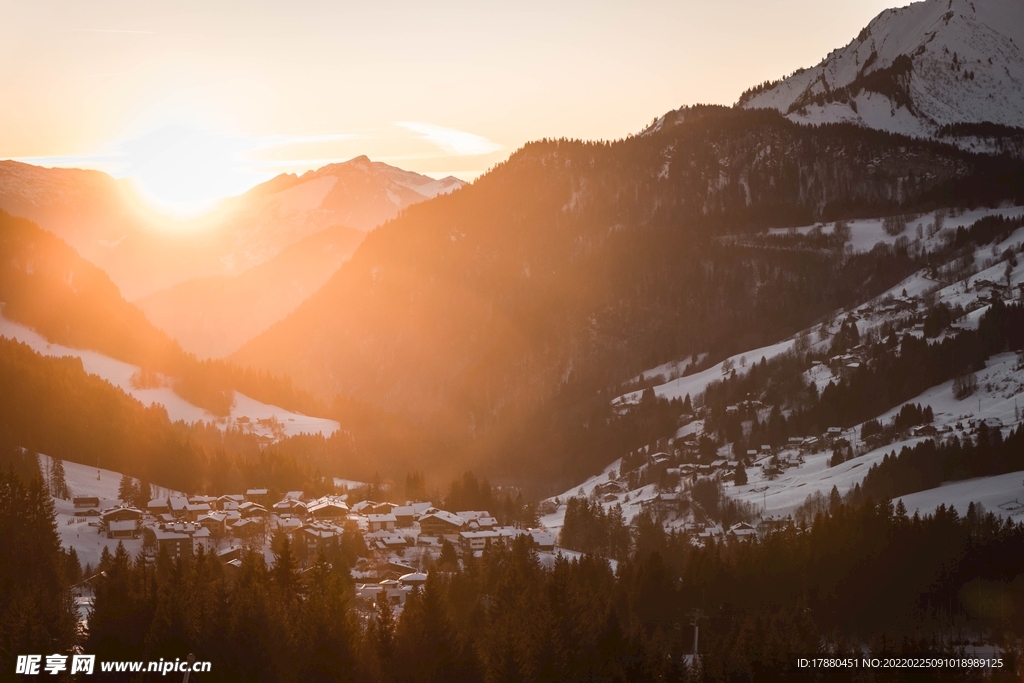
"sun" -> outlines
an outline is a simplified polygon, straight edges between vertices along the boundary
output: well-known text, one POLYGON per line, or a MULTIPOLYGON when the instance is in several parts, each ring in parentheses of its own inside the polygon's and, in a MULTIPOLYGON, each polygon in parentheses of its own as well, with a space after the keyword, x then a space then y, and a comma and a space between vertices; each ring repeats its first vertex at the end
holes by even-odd
POLYGON ((191 217, 204 213, 215 206, 223 198, 243 192, 254 184, 254 179, 246 161, 246 154, 250 151, 245 139, 215 131, 181 125, 172 125, 152 130, 119 146, 125 162, 123 176, 129 178, 143 198, 160 211, 181 217, 191 217))

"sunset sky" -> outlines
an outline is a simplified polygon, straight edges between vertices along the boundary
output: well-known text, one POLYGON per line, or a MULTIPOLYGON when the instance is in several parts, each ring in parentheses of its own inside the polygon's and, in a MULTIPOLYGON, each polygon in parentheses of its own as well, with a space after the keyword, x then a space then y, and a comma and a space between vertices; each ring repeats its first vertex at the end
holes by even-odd
POLYGON ((529 140, 544 137, 619 138, 642 129, 654 117, 680 105, 705 102, 732 104, 744 88, 813 64, 854 37, 887 3, 882 0, 725 0, 713 3, 686 0, 606 3, 520 1, 516 3, 394 1, 386 3, 153 0, 140 1, 0 0, 4 20, 0 26, 0 82, 6 105, 0 109, 0 156, 42 165, 96 168, 136 179, 145 193, 167 207, 193 209, 283 172, 299 172, 359 155, 435 176, 475 177, 529 140))

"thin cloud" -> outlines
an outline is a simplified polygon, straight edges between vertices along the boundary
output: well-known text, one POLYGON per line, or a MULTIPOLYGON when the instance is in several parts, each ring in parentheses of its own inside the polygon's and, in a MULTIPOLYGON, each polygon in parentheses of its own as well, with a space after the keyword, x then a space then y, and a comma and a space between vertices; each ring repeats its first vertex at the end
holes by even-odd
POLYGON ((145 30, 110 29, 96 28, 64 28, 63 31, 73 32, 94 33, 134 34, 148 35, 152 35, 156 33, 155 31, 145 30))
POLYGON ((291 145, 364 139, 364 135, 356 133, 328 133, 324 134, 292 135, 282 135, 268 136, 257 138, 257 146, 263 148, 268 148, 291 145))
POLYGON ((467 132, 426 123, 404 121, 395 124, 417 134, 418 137, 435 145, 448 154, 458 156, 472 156, 486 154, 500 150, 504 147, 482 136, 467 132))

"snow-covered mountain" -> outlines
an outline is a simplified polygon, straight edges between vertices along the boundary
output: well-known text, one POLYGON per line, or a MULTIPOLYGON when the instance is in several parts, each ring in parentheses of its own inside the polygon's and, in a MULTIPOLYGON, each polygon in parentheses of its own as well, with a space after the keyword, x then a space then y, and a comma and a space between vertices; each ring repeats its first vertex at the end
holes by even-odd
POLYGON ((106 272, 130 301, 193 278, 235 275, 273 258, 287 247, 330 228, 344 226, 366 231, 397 215, 404 208, 459 188, 465 183, 451 176, 439 180, 360 157, 299 175, 283 174, 227 201, 209 214, 173 225, 147 211, 128 183, 98 171, 40 167, 12 161, 0 161, 0 209, 28 219, 67 242, 80 254, 106 272))
POLYGON ((1020 128, 1024 125, 1024 2, 1019 0, 927 0, 880 13, 851 43, 831 53, 815 67, 799 70, 785 79, 757 87, 741 95, 739 103, 742 107, 777 109, 796 123, 852 122, 876 129, 924 137, 941 135, 943 125, 988 123, 1020 128))
POLYGON ((220 230, 230 245, 221 261, 231 275, 265 261, 291 244, 329 228, 340 225, 367 231, 396 216, 404 208, 462 187, 465 183, 451 176, 438 180, 360 156, 346 162, 328 165, 301 175, 283 174, 224 204, 220 230))

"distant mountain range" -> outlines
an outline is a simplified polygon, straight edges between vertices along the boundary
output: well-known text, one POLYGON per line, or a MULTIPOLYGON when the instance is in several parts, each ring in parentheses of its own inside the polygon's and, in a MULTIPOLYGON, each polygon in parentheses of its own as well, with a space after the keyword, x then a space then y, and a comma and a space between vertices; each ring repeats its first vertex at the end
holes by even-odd
POLYGON ((225 202, 218 212, 221 216, 217 229, 226 243, 221 261, 228 271, 235 274, 267 260, 287 246, 323 230, 341 225, 366 232, 393 218, 404 208, 462 187, 465 183, 453 177, 436 180, 360 156, 344 163, 333 164, 300 175, 283 174, 225 202))
MULTIPOLYGON (((221 275, 234 276, 277 255, 285 248, 325 229, 343 226, 366 231, 393 217, 406 207, 462 186, 463 182, 451 177, 437 180, 361 157, 300 175, 283 174, 225 202, 213 212, 189 222, 167 225, 146 212, 128 184, 97 171, 38 167, 11 161, 0 162, 0 209, 28 218, 67 242, 85 258, 106 271, 130 301, 189 279, 221 275)), ((302 291, 318 285, 303 283, 302 291)), ((333 253, 326 262, 335 263, 333 253)))
POLYGON ((985 149, 986 139, 1005 132, 997 127, 1024 128, 1024 4, 1018 0, 928 0, 883 11, 846 46, 832 52, 816 66, 799 70, 787 78, 748 90, 739 100, 740 106, 751 109, 774 109, 799 123, 850 122, 881 130, 926 137, 953 135, 965 138, 964 145, 985 149), (978 124, 995 124, 978 129, 978 124))
POLYGON ((142 208, 129 185, 100 172, 71 169, 47 169, 10 161, 0 163, 0 208, 32 220, 72 245, 81 255, 105 271, 128 299, 136 299, 149 318, 181 342, 185 349, 206 358, 227 354, 292 310, 299 303, 318 289, 361 242, 365 232, 392 218, 407 207, 461 187, 465 183, 452 177, 437 180, 362 157, 298 175, 283 174, 223 203, 215 212, 180 226, 160 226, 142 208))
POLYGON ((323 285, 364 239, 365 233, 354 228, 336 226, 315 233, 287 246, 271 258, 236 275, 217 275, 191 279, 142 298, 136 303, 154 324, 174 336, 185 349, 203 357, 221 357, 227 355, 286 315, 323 285))

